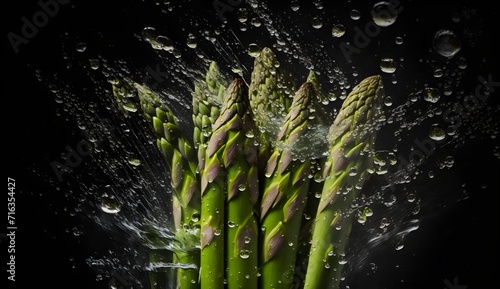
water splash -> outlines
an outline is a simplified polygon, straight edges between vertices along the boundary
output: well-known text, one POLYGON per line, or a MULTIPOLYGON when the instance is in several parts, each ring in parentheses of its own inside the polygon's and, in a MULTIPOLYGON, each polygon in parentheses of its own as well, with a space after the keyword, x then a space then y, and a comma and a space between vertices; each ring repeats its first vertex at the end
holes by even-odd
MULTIPOLYGON (((119 271, 122 262, 136 262, 137 270, 154 271, 180 268, 180 264, 166 261, 150 263, 136 256, 151 250, 190 250, 199 246, 195 243, 189 248, 180 248, 174 237, 171 213, 169 177, 138 110, 138 105, 130 102, 125 118, 122 111, 117 110, 109 91, 110 78, 115 76, 132 78, 155 89, 167 103, 178 112, 180 122, 187 130, 191 127, 190 112, 193 89, 192 78, 201 78, 210 60, 217 59, 228 78, 241 74, 247 83, 253 58, 259 54, 261 45, 254 39, 248 40, 245 31, 236 31, 224 23, 194 32, 185 24, 185 30, 191 32, 178 43, 164 28, 143 27, 137 41, 145 45, 140 48, 152 54, 153 62, 136 64, 133 59, 112 60, 105 55, 100 59, 87 56, 91 44, 79 43, 68 52, 68 65, 78 63, 72 52, 88 57, 82 63, 85 76, 95 85, 89 88, 89 94, 99 96, 91 102, 81 98, 80 89, 48 76, 40 76, 41 81, 48 83, 59 106, 57 114, 68 121, 78 123, 82 138, 94 144, 84 170, 65 174, 68 178, 57 187, 75 187, 74 192, 67 192, 65 197, 79 199, 79 204, 72 214, 87 216, 107 234, 131 239, 136 248, 130 251, 130 259, 110 261, 113 257, 89 257, 88 265, 94 268, 108 267, 119 271)), ((360 212, 358 224, 367 228, 368 237, 356 244, 365 247, 363 254, 382 248, 389 242, 393 248, 403 250, 404 241, 421 225, 419 219, 414 219, 427 204, 419 202, 420 190, 401 196, 406 189, 417 184, 421 177, 455 165, 452 151, 466 145, 471 138, 487 137, 496 138, 499 130, 498 124, 486 120, 499 112, 499 107, 490 107, 487 102, 480 102, 469 112, 457 109, 450 112, 450 107, 463 105, 467 95, 473 93, 474 87, 463 89, 460 84, 468 67, 466 58, 451 58, 460 51, 460 43, 456 34, 437 33, 433 44, 436 52, 451 59, 447 67, 436 69, 429 67, 431 72, 426 78, 402 85, 386 82, 389 89, 397 88, 385 108, 387 114, 374 129, 383 131, 372 176, 365 195, 358 200, 352 210, 360 212), (459 122, 449 122, 444 116, 447 111, 458 116, 459 122), (448 156, 442 161, 433 163, 435 155, 442 152, 448 156), (424 130, 426 134, 417 136, 411 133, 424 130)), ((253 22, 251 29, 267 37, 286 62, 282 65, 302 69, 313 69, 328 81, 327 90, 344 99, 347 92, 362 75, 353 67, 344 66, 336 62, 325 40, 319 39, 318 44, 312 45, 300 40, 307 34, 296 27, 290 26, 265 5, 251 5, 239 8, 237 13, 229 15, 242 24, 253 22)), ((294 143, 292 149, 299 159, 316 158, 328 152, 323 139, 329 129, 327 125, 313 128, 306 137, 307 143, 294 143)), ((395 57, 381 59, 380 68, 385 74, 405 71, 404 66, 398 66, 395 57)), ((342 40, 352 30, 341 25, 335 25, 331 32, 335 40, 342 40)), ((350 263, 352 268, 363 265, 363 257, 348 255, 340 261, 350 263)), ((319 31, 332 24, 317 18, 307 26, 319 31)), ((333 116, 340 103, 333 96, 325 105, 333 116)), ((305 8, 299 8, 299 1, 290 1, 290 12, 299 15, 305 8)), ((394 18, 377 20, 380 26, 398 25, 394 18)), ((112 270, 95 269, 102 278, 113 278, 112 270)), ((359 11, 353 9, 349 16, 356 21, 362 16, 359 11)), ((193 27, 201 27, 205 20, 191 19, 193 27)), ((298 72, 295 81, 300 84, 306 77, 298 72)), ((398 37, 395 43, 404 45, 402 38, 398 37)), ((78 228, 77 236, 83 236, 78 228)), ((195 264, 186 264, 190 269, 195 264)))

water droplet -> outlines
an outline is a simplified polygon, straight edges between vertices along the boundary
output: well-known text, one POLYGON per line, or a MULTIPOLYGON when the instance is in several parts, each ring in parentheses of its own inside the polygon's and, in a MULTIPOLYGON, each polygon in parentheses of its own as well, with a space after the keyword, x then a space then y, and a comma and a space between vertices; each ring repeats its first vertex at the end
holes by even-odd
POLYGON ((73 235, 78 236, 80 236, 82 234, 80 230, 76 227, 73 227, 72 230, 73 235))
POLYGON ((434 77, 439 78, 443 76, 443 70, 440 68, 436 68, 435 70, 434 68, 433 75, 434 77))
POLYGON ((250 257, 251 253, 249 250, 241 250, 239 254, 240 258, 244 259, 248 259, 250 257))
POLYGON ((395 22, 397 18, 397 14, 392 12, 394 12, 394 10, 392 6, 391 8, 391 3, 383 1, 375 4, 372 8, 371 12, 372 18, 375 23, 376 24, 381 27, 387 27, 391 25, 395 22))
POLYGON ((349 171, 349 176, 356 176, 358 172, 356 167, 351 167, 349 171))
POLYGON ((250 4, 252 8, 257 9, 259 5, 259 1, 257 0, 248 0, 248 1, 250 4))
POLYGON ((288 242, 288 246, 292 247, 294 244, 293 242, 288 242))
POLYGON ((397 158, 394 153, 387 150, 381 150, 376 152, 373 159, 374 167, 374 172, 379 175, 382 175, 387 173, 388 171, 389 165, 395 165, 397 162, 397 158))
POLYGON ((403 249, 404 248, 404 244, 402 243, 398 243, 395 248, 395 250, 397 250, 398 251, 403 249))
POLYGON ((438 89, 430 87, 426 87, 423 91, 423 99, 428 102, 432 103, 436 103, 440 98, 440 92, 438 89))
POLYGON ((162 49, 166 51, 173 51, 174 47, 173 45, 173 41, 169 38, 161 35, 157 37, 156 40, 160 45, 159 46, 160 49, 162 49))
POLYGON ((415 201, 416 200, 416 196, 412 193, 410 193, 409 195, 408 193, 407 200, 407 201, 411 203, 415 201))
POLYGON ((190 33, 187 38, 186 43, 189 48, 195 49, 197 46, 197 39, 194 35, 190 33))
POLYGON ((448 30, 439 30, 434 37, 433 46, 435 51, 441 55, 448 58, 452 57, 461 50, 461 44, 459 38, 452 31, 448 30))
POLYGON ((457 62, 458 67, 461 69, 466 69, 467 67, 467 61, 465 57, 460 57, 457 62))
POLYGON ((258 57, 260 54, 261 50, 260 48, 257 44, 251 43, 248 47, 248 54, 253 57, 258 57))
POLYGON ((341 254, 338 262, 340 265, 344 265, 347 264, 347 259, 345 258, 345 254, 341 254))
POLYGON ((444 161, 445 166, 449 168, 453 166, 454 162, 454 158, 451 156, 447 156, 444 161))
POLYGON ((78 43, 77 43, 75 47, 77 52, 84 52, 86 50, 87 46, 88 45, 84 42, 80 42, 78 43))
POLYGON ((236 225, 234 222, 230 221, 228 221, 227 224, 229 228, 233 228, 237 226, 236 225))
POLYGON ((216 236, 220 236, 222 232, 223 231, 219 228, 216 228, 214 231, 214 235, 216 236))
POLYGON ((357 221, 359 224, 363 224, 365 223, 367 218, 366 217, 365 215, 360 215, 357 220, 357 221))
POLYGON ((124 104, 123 105, 123 109, 130 112, 136 112, 137 110, 137 108, 135 104, 131 103, 126 103, 124 104))
POLYGON ((444 139, 446 135, 445 131, 441 125, 436 123, 434 124, 432 124, 430 129, 429 132, 429 136, 432 140, 439 141, 443 140, 444 139))
POLYGON ((91 69, 96 70, 99 68, 100 64, 100 63, 99 59, 89 59, 89 61, 91 69))
POLYGON ((390 207, 392 206, 396 203, 397 199, 395 195, 393 194, 392 194, 384 201, 384 205, 388 206, 386 207, 390 207))
POLYGON ((118 200, 113 195, 109 195, 105 192, 101 197, 101 210, 106 213, 113 214, 120 212, 121 208, 121 207, 118 200))
POLYGON ((380 226, 378 226, 382 229, 383 229, 389 226, 390 224, 389 220, 388 219, 384 217, 385 218, 382 218, 380 222, 380 226))
POLYGON ((340 37, 344 35, 346 31, 346 29, 344 25, 340 24, 334 24, 332 28, 332 36, 335 37, 340 37))
POLYGON ((241 75, 243 70, 242 70, 241 66, 238 65, 240 64, 236 64, 231 67, 231 71, 234 73, 239 74, 241 75))
POLYGON ((392 97, 388 96, 387 95, 384 99, 384 105, 388 107, 392 106, 393 102, 392 97))
POLYGON ((245 134, 246 137, 250 139, 253 139, 255 136, 254 132, 252 131, 254 130, 248 130, 245 134))
POLYGON ((158 35, 158 34, 155 28, 151 27, 146 27, 142 30, 141 34, 143 39, 144 40, 148 42, 154 41, 158 35))
POLYGON ((314 17, 311 23, 313 27, 313 28, 318 29, 320 29, 323 25, 323 24, 322 20, 318 17, 314 17))
POLYGON ((359 20, 361 16, 361 14, 359 10, 353 9, 350 11, 350 15, 351 19, 355 20, 359 20))
POLYGON ((290 4, 292 11, 295 11, 299 10, 300 6, 299 0, 292 0, 290 4))
POLYGON ((389 73, 393 73, 396 71, 397 65, 396 61, 392 58, 383 58, 380 63, 380 67, 382 71, 382 72, 389 73))
POLYGON ((254 17, 253 19, 252 17, 251 24, 255 27, 260 27, 262 24, 262 22, 260 18, 256 17, 254 17))
POLYGON ((251 238, 247 236, 245 236, 244 241, 245 244, 249 244, 251 242, 251 238))
POLYGON ((369 217, 373 216, 373 210, 371 208, 367 207, 365 207, 363 213, 366 217, 369 217))
POLYGON ((413 215, 417 215, 420 211, 420 206, 421 205, 417 204, 412 211, 412 212, 413 215))
POLYGON ((399 36, 395 38, 395 43, 399 45, 403 44, 403 38, 399 36))
POLYGON ((450 125, 446 130, 447 135, 451 136, 455 135, 458 128, 456 128, 458 127, 454 125, 450 125))
POLYGON ((200 219, 200 214, 198 213, 193 213, 191 219, 191 221, 195 223, 199 221, 200 219))
POLYGON ((135 155, 130 155, 132 156, 129 156, 127 160, 129 164, 130 164, 137 167, 137 166, 141 165, 141 160, 136 157, 135 155))
POLYGON ((181 57, 182 56, 181 52, 178 48, 174 48, 172 51, 173 54, 176 59, 177 57, 177 59, 181 57))
POLYGON ((428 173, 428 177, 430 178, 434 178, 434 176, 435 176, 433 171, 429 171, 428 173))
POLYGON ((246 8, 240 8, 238 11, 237 15, 239 22, 244 23, 248 20, 248 13, 246 8))

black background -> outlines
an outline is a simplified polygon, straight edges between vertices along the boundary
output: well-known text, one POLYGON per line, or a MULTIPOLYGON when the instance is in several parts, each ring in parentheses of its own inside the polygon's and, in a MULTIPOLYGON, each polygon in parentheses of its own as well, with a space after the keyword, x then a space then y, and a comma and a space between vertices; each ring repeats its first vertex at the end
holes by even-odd
MULTIPOLYGON (((116 58, 136 55, 139 68, 148 60, 148 54, 140 53, 140 46, 132 34, 147 26, 175 25, 177 19, 161 19, 152 4, 129 1, 104 2, 82 1, 60 6, 61 10, 26 44, 20 44, 18 54, 14 52, 6 36, 10 32, 20 33, 22 16, 30 17, 40 9, 36 2, 20 1, 2 1, 2 100, 3 123, 3 154, 8 158, 4 165, 4 174, 16 180, 16 288, 33 284, 38 287, 67 288, 107 288, 107 279, 97 281, 96 273, 85 261, 88 257, 123 244, 96 231, 91 230, 78 238, 72 234, 72 227, 93 226, 84 219, 68 214, 76 204, 67 200, 48 178, 54 178, 49 162, 59 158, 66 145, 73 145, 82 139, 75 123, 55 114, 57 105, 46 83, 37 80, 36 69, 42 69, 45 73, 65 71, 65 63, 61 56, 67 48, 61 43, 77 44, 81 39, 93 44, 87 53, 96 55, 110 48, 109 43, 115 43, 116 58), (64 36, 64 31, 70 31, 69 36, 64 36), (98 31, 104 34, 97 38, 98 31)), ((498 229, 499 159, 491 154, 493 146, 499 144, 498 139, 480 138, 469 141, 455 153, 455 167, 439 176, 444 184, 431 188, 421 196, 424 200, 420 228, 407 237, 404 250, 397 252, 388 248, 374 252, 369 258, 380 266, 377 274, 363 278, 361 273, 349 288, 446 288, 443 280, 455 280, 469 288, 496 288, 500 282, 498 275, 498 229), (460 201, 430 197, 441 189, 461 192, 465 183, 470 198, 460 201)), ((429 41, 436 29, 450 25, 451 12, 461 12, 463 7, 476 8, 482 31, 474 48, 464 45, 462 52, 468 56, 470 76, 464 85, 473 89, 477 83, 475 76, 483 72, 498 81, 498 50, 492 39, 498 37, 498 16, 496 8, 480 1, 445 3, 413 1, 405 3, 405 18, 398 19, 397 27, 409 35, 423 35, 419 37, 408 37, 407 54, 417 59, 429 53, 429 41), (419 18, 419 24, 405 20, 419 18)), ((212 3, 198 4, 193 1, 193 15, 202 15, 208 11, 214 15, 212 3)), ((379 68, 361 55, 355 61, 360 70, 371 73, 370 67, 379 68)), ((354 7, 362 9, 369 5, 354 1, 348 5, 344 0, 339 6, 341 11, 348 11, 354 7)), ((89 84, 81 76, 68 70, 66 76, 76 83, 89 84)), ((288 9, 289 5, 275 3, 273 9, 288 9)), ((490 98, 491 103, 498 103, 498 90, 490 98)), ((2 236, 2 252, 8 241, 2 236)), ((179 31, 179 38, 185 37, 186 31, 179 31)), ((416 75, 406 75, 408 82, 416 75)), ((2 268, 2 283, 6 276, 2 268)), ((9 281, 7 288, 12 288, 13 283, 9 281)), ((325 4, 326 10, 333 4, 325 4)), ((413 64, 418 70, 418 61, 413 64)), ((215 17, 211 21, 220 21, 215 17)))

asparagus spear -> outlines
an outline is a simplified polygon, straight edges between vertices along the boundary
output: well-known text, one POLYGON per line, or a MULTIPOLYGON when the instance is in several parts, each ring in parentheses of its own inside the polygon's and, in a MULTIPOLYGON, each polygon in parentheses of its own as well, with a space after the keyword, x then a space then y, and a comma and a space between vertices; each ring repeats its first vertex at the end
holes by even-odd
MULTIPOLYGON (((196 154, 191 145, 182 135, 175 116, 156 94, 147 87, 134 83, 137 90, 143 112, 154 133, 157 140, 157 147, 161 152, 171 172, 171 184, 174 192, 173 205, 176 242, 175 261, 181 264, 199 264, 200 253, 197 243, 199 239, 200 199, 200 194, 196 172, 197 163, 196 154)), ((186 289, 198 289, 198 270, 190 267, 178 268, 177 281, 177 288, 186 289)))
POLYGON ((340 258, 344 254, 348 236, 351 228, 353 214, 350 210, 350 206, 359 193, 363 184, 369 177, 367 170, 372 162, 370 160, 373 149, 377 131, 375 126, 381 107, 383 88, 380 76, 372 76, 365 79, 358 84, 347 97, 331 127, 328 135, 331 147, 324 169, 325 182, 314 225, 310 254, 304 288, 308 289, 329 288, 338 288, 344 262, 340 258))
POLYGON ((212 132, 212 125, 219 115, 224 95, 224 91, 227 86, 227 82, 220 73, 218 66, 215 61, 211 63, 205 77, 205 81, 195 81, 195 90, 193 94, 193 116, 194 130, 193 135, 194 145, 198 152, 198 169, 199 171, 203 170, 206 146, 212 132))
POLYGON ((226 90, 221 114, 212 127, 213 131, 206 150, 206 164, 201 176, 202 208, 201 212, 202 220, 201 245, 202 246, 200 279, 202 289, 224 289, 225 253, 227 254, 228 281, 228 288, 256 288, 257 282, 257 226, 253 209, 258 197, 257 151, 253 141, 246 136, 252 125, 248 113, 248 105, 243 92, 245 87, 241 79, 235 79, 226 90), (227 213, 228 229, 225 228, 225 203, 227 199, 228 205, 227 213), (224 237, 227 229, 226 243, 224 237))
MULTIPOLYGON (((266 47, 262 49, 261 54, 254 60, 254 68, 251 75, 251 81, 249 87, 249 95, 250 105, 253 113, 255 124, 260 133, 258 135, 260 147, 259 148, 259 159, 266 160, 272 151, 272 145, 276 140, 280 129, 283 123, 292 101, 292 99, 289 95, 289 90, 293 91, 293 86, 284 74, 276 57, 272 50, 266 47)), ((261 162, 261 171, 263 171, 265 162, 261 162)))
POLYGON ((294 96, 292 104, 278 138, 279 143, 282 142, 282 147, 277 146, 267 163, 266 172, 265 188, 261 206, 261 212, 262 226, 265 230, 263 235, 261 252, 262 266, 261 288, 291 288, 291 283, 293 279, 299 234, 305 204, 309 188, 311 168, 311 160, 297 155, 297 146, 307 146, 308 140, 304 139, 308 131, 316 124, 314 112, 315 90, 312 83, 306 82, 299 89, 294 96))
MULTIPOLYGON (((227 226, 226 231, 227 279, 228 288, 257 289, 258 259, 258 222, 254 208, 257 203, 259 196, 258 167, 257 149, 254 139, 248 136, 253 134, 253 121, 249 112, 248 98, 244 91, 244 83, 238 79, 233 82, 231 89, 226 96, 222 117, 218 121, 213 129, 223 125, 228 127, 223 154, 223 163, 227 171, 227 226)), ((215 138, 212 142, 220 143, 220 139, 215 138)))
MULTIPOLYGON (((313 177, 310 182, 307 200, 303 213, 305 217, 301 225, 299 236, 297 252, 297 259, 296 268, 305 268, 300 270, 305 271, 310 248, 311 234, 311 227, 314 220, 319 203, 319 199, 323 186, 323 178, 321 170, 326 160, 326 153, 328 150, 328 140, 322 138, 320 142, 316 142, 316 145, 311 144, 312 149, 321 152, 314 160, 314 163, 311 164, 311 174, 313 177)), ((314 105, 314 109, 315 121, 323 128, 327 131, 326 123, 331 123, 329 114, 327 114, 323 105, 325 102, 326 96, 322 90, 316 74, 312 69, 310 71, 306 81, 311 83, 314 87, 316 99, 313 103, 314 105)), ((315 134, 324 137, 324 133, 315 131, 315 134)))

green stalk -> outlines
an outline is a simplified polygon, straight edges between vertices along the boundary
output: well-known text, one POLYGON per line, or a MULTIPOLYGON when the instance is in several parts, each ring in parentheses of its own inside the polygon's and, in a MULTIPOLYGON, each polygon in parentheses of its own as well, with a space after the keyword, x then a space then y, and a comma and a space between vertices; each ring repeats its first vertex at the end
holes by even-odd
MULTIPOLYGON (((312 225, 314 221, 319 203, 324 181, 321 170, 326 160, 326 155, 324 154, 328 149, 328 141, 324 137, 324 133, 316 131, 313 133, 321 137, 319 142, 314 142, 310 144, 310 148, 320 152, 311 164, 311 173, 312 177, 309 184, 307 199, 303 212, 304 217, 301 223, 297 244, 297 253, 295 267, 296 272, 292 286, 303 283, 307 266, 310 249, 310 245, 312 234, 312 225)), ((313 107, 314 111, 312 112, 315 116, 315 120, 319 127, 324 127, 326 132, 326 123, 332 123, 328 120, 332 117, 326 113, 324 104, 326 97, 320 86, 316 73, 311 70, 306 81, 311 83, 314 87, 315 102, 313 100, 313 107)), ((307 139, 311 139, 308 134, 307 139)))
POLYGON ((171 185, 174 193, 173 204, 173 212, 175 228, 176 242, 174 252, 175 256, 174 261, 186 267, 178 268, 176 289, 194 289, 199 288, 198 281, 198 269, 192 268, 192 264, 199 265, 200 253, 197 243, 199 239, 200 215, 200 192, 196 173, 197 163, 196 154, 191 145, 182 134, 175 116, 169 108, 161 101, 160 97, 148 88, 136 83, 134 85, 137 90, 142 110, 147 121, 151 127, 157 140, 157 146, 168 166, 171 174, 171 185))
POLYGON ((204 167, 205 152, 207 143, 212 133, 212 125, 218 117, 220 113, 220 108, 222 104, 225 90, 228 85, 227 81, 222 76, 216 63, 217 62, 211 62, 204 81, 197 81, 194 83, 195 87, 192 104, 193 106, 193 115, 192 115, 194 126, 193 137, 195 149, 197 149, 198 161, 198 171, 202 171, 204 167))
POLYGON ((278 138, 278 143, 282 142, 282 147, 278 145, 267 162, 264 194, 261 205, 261 211, 262 227, 264 232, 261 245, 262 275, 260 282, 260 288, 286 289, 291 287, 293 279, 301 224, 310 181, 309 177, 312 167, 310 158, 305 158, 297 153, 310 142, 306 138, 308 131, 315 126, 314 112, 315 90, 312 83, 307 82, 299 88, 294 97, 292 104, 278 138))
POLYGON ((202 289, 224 289, 225 263, 225 258, 228 257, 228 285, 233 288, 236 281, 238 286, 247 286, 243 283, 252 284, 257 277, 256 269, 257 265, 255 241, 246 243, 245 239, 256 239, 256 222, 252 220, 253 208, 258 196, 258 180, 256 167, 257 155, 252 141, 248 140, 246 135, 251 124, 248 115, 248 107, 243 94, 244 85, 241 79, 235 79, 226 90, 222 109, 220 115, 212 127, 213 132, 208 143, 205 156, 205 167, 201 174, 202 210, 201 244, 202 248, 201 257, 201 283, 202 289), (226 220, 225 205, 227 199, 228 205, 228 217, 237 228, 227 227, 227 234, 235 238, 228 242, 225 251, 226 220), (245 267, 239 262, 243 253, 245 258, 245 267), (250 279, 245 279, 248 274, 250 279), (237 272, 233 271, 236 267, 237 272))
MULTIPOLYGON (((228 128, 223 147, 222 160, 227 172, 227 198, 226 247, 227 289, 257 289, 258 283, 258 221, 254 210, 259 197, 258 166, 257 149, 254 138, 248 136, 253 134, 253 122, 249 112, 248 98, 244 91, 244 83, 237 78, 228 90, 222 111, 222 115, 213 128, 224 125, 228 128)), ((212 142, 220 143, 221 139, 213 138, 212 142)))
MULTIPOLYGON (((261 53, 254 61, 254 68, 251 75, 251 81, 249 87, 249 99, 256 127, 260 133, 257 135, 259 142, 259 159, 267 160, 272 152, 272 145, 277 139, 278 134, 287 114, 292 102, 291 91, 293 91, 293 86, 284 74, 274 53, 271 49, 266 47, 262 49, 261 53)), ((260 170, 263 171, 265 162, 262 162, 260 170)))
POLYGON ((347 97, 330 129, 329 138, 331 148, 323 172, 325 179, 322 195, 318 208, 314 226, 310 253, 304 289, 339 288, 344 263, 343 256, 352 224, 353 212, 351 212, 351 206, 369 175, 368 170, 373 162, 371 160, 377 131, 376 124, 381 108, 383 88, 380 76, 372 76, 365 79, 355 87, 347 97))

